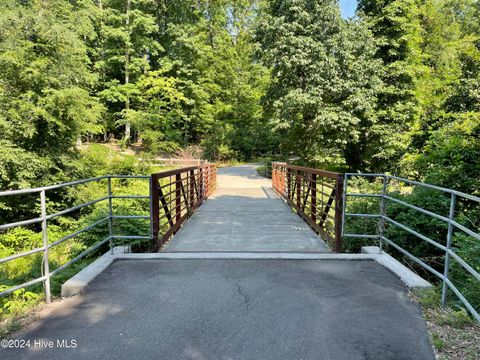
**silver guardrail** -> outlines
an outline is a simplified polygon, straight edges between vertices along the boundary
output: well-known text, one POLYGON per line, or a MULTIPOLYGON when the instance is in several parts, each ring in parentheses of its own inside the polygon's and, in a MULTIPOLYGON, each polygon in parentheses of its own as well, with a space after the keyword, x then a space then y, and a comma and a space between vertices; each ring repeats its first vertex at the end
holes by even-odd
POLYGON ((452 248, 452 240, 454 229, 460 230, 480 242, 480 234, 455 221, 455 211, 458 198, 467 199, 480 204, 480 197, 433 185, 398 177, 381 174, 347 173, 344 180, 342 223, 342 237, 377 239, 379 243, 380 252, 382 252, 383 244, 388 244, 413 261, 439 278, 442 282, 442 306, 446 306, 446 296, 447 288, 451 289, 476 320, 480 322, 480 315, 449 278, 450 260, 452 258, 473 276, 480 283, 480 274, 470 265, 463 260, 452 248), (409 185, 427 188, 446 194, 450 197, 449 216, 443 216, 388 195, 388 185, 392 180, 409 185), (387 216, 386 209, 388 201, 398 204, 444 222, 448 224, 446 246, 387 216), (384 236, 386 222, 407 232, 445 252, 443 273, 436 270, 417 257, 384 236), (353 177, 376 178, 382 178, 382 190, 381 194, 363 193, 348 193, 348 179, 353 177), (345 233, 346 217, 378 218, 378 234, 363 234, 345 233), (379 214, 347 213, 347 197, 370 198, 380 198, 379 214))
POLYGON ((45 293, 45 299, 47 303, 51 303, 50 278, 59 272, 96 250, 105 243, 109 242, 110 246, 110 251, 113 251, 114 239, 151 239, 151 222, 150 225, 150 234, 143 236, 121 236, 113 234, 113 219, 150 219, 150 216, 128 215, 114 215, 112 208, 113 199, 150 199, 150 196, 136 195, 114 195, 112 192, 112 179, 144 179, 149 181, 149 195, 151 192, 151 187, 150 176, 136 175, 106 175, 104 176, 86 179, 42 187, 18 190, 4 191, 0 192, 0 197, 39 193, 40 201, 40 217, 6 224, 0 224, 0 231, 9 229, 15 227, 37 223, 41 223, 41 228, 43 243, 41 247, 17 254, 2 258, 0 258, 0 264, 41 252, 43 252, 42 269, 43 275, 30 281, 9 288, 0 292, 0 297, 5 296, 15 291, 38 283, 43 282, 45 293), (107 195, 69 208, 52 214, 48 214, 46 208, 46 193, 51 190, 59 189, 65 187, 96 182, 107 179, 107 195), (48 221, 59 216, 65 215, 88 206, 93 205, 103 201, 108 201, 108 216, 85 227, 50 243, 48 237, 48 221), (66 263, 60 266, 53 271, 49 270, 49 249, 53 248, 61 243, 95 227, 105 223, 108 222, 109 234, 106 238, 96 243, 66 263))

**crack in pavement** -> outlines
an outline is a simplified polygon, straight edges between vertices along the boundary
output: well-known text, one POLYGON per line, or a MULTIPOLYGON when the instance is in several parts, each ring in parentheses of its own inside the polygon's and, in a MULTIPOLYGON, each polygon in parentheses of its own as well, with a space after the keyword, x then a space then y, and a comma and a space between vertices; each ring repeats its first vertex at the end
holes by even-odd
POLYGON ((243 298, 243 302, 246 306, 246 310, 248 313, 250 303, 250 299, 248 295, 242 291, 242 288, 238 281, 234 280, 235 284, 236 285, 238 294, 243 298))

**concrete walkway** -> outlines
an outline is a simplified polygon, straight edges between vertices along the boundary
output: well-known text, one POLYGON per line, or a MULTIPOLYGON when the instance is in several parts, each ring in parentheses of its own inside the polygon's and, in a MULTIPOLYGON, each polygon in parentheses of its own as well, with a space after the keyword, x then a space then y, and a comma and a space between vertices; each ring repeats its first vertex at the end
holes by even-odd
POLYGON ((217 189, 211 197, 207 200, 164 248, 164 251, 262 251, 277 252, 282 251, 305 252, 330 252, 329 248, 321 238, 313 232, 310 228, 300 217, 293 213, 283 201, 276 196, 271 187, 271 180, 259 176, 256 171, 256 164, 245 165, 218 169, 217 184, 217 189))
POLYGON ((61 303, 54 310, 24 331, 14 335, 13 339, 24 340, 24 348, 0 349, 0 360, 42 359, 157 360, 393 360, 434 360, 420 308, 407 297, 405 287, 395 275, 374 261, 302 260, 199 260, 156 260, 116 261, 90 284, 86 292, 61 303))

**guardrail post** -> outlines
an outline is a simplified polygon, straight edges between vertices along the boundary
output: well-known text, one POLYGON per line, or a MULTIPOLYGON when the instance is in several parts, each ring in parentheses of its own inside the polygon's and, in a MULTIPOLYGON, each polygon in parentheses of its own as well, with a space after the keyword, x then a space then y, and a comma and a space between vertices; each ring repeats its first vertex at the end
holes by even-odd
POLYGON ((152 241, 154 237, 153 218, 153 195, 152 197, 153 181, 152 176, 150 176, 149 179, 149 211, 150 217, 149 221, 150 229, 150 238, 152 241))
POLYGON ((155 248, 158 244, 158 238, 160 227, 159 215, 160 207, 160 185, 161 187, 160 181, 156 175, 152 174, 150 179, 151 183, 151 193, 150 200, 152 209, 151 213, 152 233, 153 237, 152 238, 152 246, 155 248))
POLYGON ((334 223, 335 231, 335 243, 334 250, 338 253, 342 252, 343 247, 342 240, 342 211, 343 203, 342 205, 343 193, 343 177, 340 175, 337 176, 335 187, 335 225, 334 223))
POLYGON ((44 249, 43 264, 43 270, 45 278, 44 285, 45 290, 46 302, 48 305, 51 301, 50 277, 49 264, 49 256, 48 239, 47 226, 46 199, 45 190, 42 190, 40 194, 41 206, 42 230, 43 245, 44 249))
POLYGON ((109 219, 108 217, 109 225, 109 241, 110 251, 112 255, 113 253, 113 220, 112 215, 113 217, 112 204, 112 191, 111 176, 108 176, 107 180, 108 182, 108 205, 109 219))
POLYGON ((444 273, 442 288, 442 307, 446 307, 446 295, 447 285, 446 280, 448 279, 449 271, 449 260, 450 256, 449 251, 452 245, 453 227, 452 221, 454 220, 455 215, 456 197, 456 193, 451 193, 450 206, 449 215, 448 228, 446 248, 447 250, 445 254, 444 273))
POLYGON ((383 250, 383 237, 385 229, 385 225, 386 207, 385 199, 387 188, 387 178, 385 175, 383 178, 383 182, 382 195, 380 201, 380 214, 381 216, 379 220, 379 254, 382 254, 383 250))
POLYGON ((342 217, 341 232, 342 242, 345 232, 345 219, 346 215, 347 197, 346 195, 347 193, 348 175, 346 173, 345 176, 343 185, 343 189, 342 210, 342 217))

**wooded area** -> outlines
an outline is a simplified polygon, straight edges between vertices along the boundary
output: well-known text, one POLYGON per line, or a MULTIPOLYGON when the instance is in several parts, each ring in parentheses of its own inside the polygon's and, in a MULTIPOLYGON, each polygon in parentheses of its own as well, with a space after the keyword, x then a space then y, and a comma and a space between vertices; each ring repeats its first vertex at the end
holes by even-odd
POLYGON ((125 145, 139 141, 144 150, 153 154, 170 153, 193 144, 203 146, 205 157, 213 160, 249 159, 261 155, 299 156, 306 164, 332 168, 378 172, 389 171, 472 193, 478 192, 479 119, 480 103, 480 41, 479 2, 474 0, 360 0, 357 18, 342 20, 337 1, 242 0, 238 1, 69 0, 29 1, 5 0, 0 17, 1 71, 0 78, 0 127, 2 133, 0 159, 1 184, 3 189, 31 186, 81 175, 72 165, 79 156, 75 146, 78 140, 105 141, 113 137, 125 145))
MULTIPOLYGON (((360 0, 356 18, 342 19, 337 0, 3 0, 0 9, 0 190, 21 189, 106 174, 147 173, 152 170, 136 159, 112 154, 104 147, 94 144, 82 151, 79 144, 116 142, 125 148, 134 145, 142 150, 138 157, 168 156, 194 145, 210 161, 250 160, 258 157, 282 159, 297 157, 300 164, 329 170, 389 173, 473 194, 480 195, 480 2, 476 0, 360 0)), ((0 251, 6 256, 41 241, 37 228, 4 232, 0 237, 0 251)), ((0 202, 0 217, 6 221, 30 216, 39 210, 34 198, 0 202)), ((48 206, 54 209, 88 200, 95 188, 62 193, 48 199, 48 206)), ((438 199, 425 192, 400 189, 414 204, 442 212, 448 199, 438 199)), ((394 209, 418 230, 433 231, 442 238, 447 229, 410 211, 394 209)), ((53 225, 60 236, 71 231, 79 218, 86 224, 105 215, 103 208, 53 225)), ((435 264, 440 255, 419 245, 403 234, 396 234, 407 249, 435 264)), ((460 253, 478 264, 480 246, 471 239, 456 237, 460 253)), ((465 202, 458 209, 466 223, 477 230, 480 226, 480 210, 465 202)), ((31 274, 20 265, 9 272, 19 277, 31 274)), ((143 207, 128 202, 124 207, 138 214, 143 207)), ((79 248, 94 241, 95 233, 78 242, 79 248)), ((474 299, 479 306, 478 288, 466 286, 474 299)), ((72 258, 79 249, 72 247, 61 250, 72 258)), ((347 244, 347 250, 356 251, 361 243, 347 244)), ((138 225, 125 224, 131 232, 140 231, 138 225)), ((376 185, 357 183, 364 188, 376 185)))

